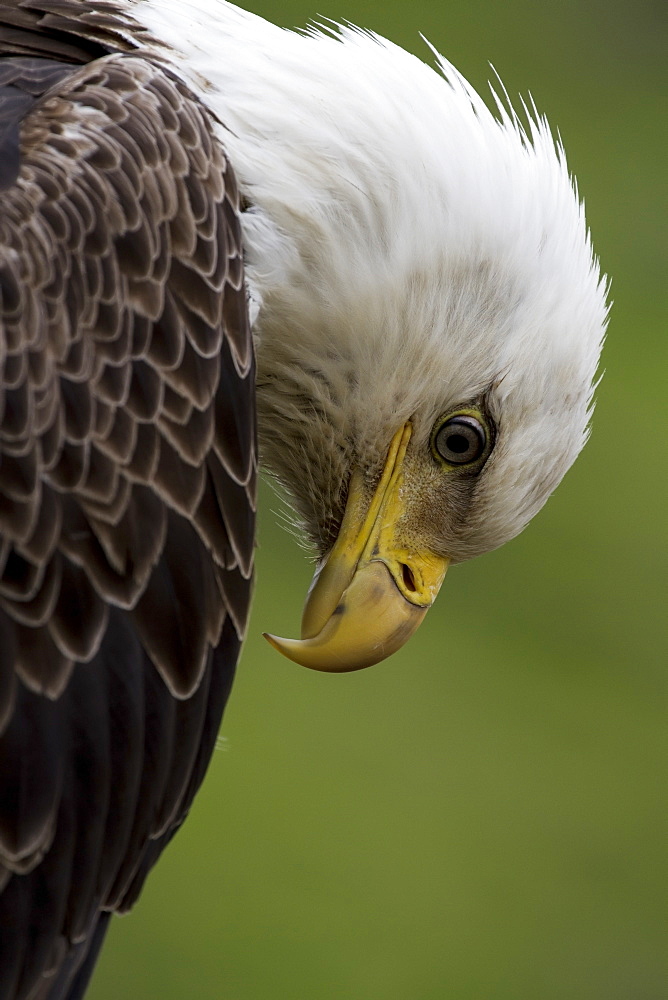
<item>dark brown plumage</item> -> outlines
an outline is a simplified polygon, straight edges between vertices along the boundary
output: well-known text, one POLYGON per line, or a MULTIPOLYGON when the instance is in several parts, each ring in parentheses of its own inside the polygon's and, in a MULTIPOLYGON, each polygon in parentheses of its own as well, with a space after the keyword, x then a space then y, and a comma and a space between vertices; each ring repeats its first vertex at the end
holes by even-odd
POLYGON ((1 999, 80 997, 111 912, 131 906, 149 869, 182 821, 206 769, 231 681, 248 611, 252 569, 256 469, 253 352, 247 314, 235 179, 213 135, 211 118, 195 97, 165 70, 137 56, 117 31, 113 3, 101 14, 71 0, 0 4, 0 339, 2 414, 0 433, 0 990, 1 999))

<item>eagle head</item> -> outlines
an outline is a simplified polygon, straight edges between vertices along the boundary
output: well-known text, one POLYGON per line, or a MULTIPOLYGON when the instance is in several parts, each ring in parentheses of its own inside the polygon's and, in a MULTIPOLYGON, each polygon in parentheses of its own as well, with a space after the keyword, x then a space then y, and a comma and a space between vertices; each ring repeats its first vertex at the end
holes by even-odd
POLYGON ((318 564, 304 612, 301 640, 269 640, 296 661, 321 669, 347 670, 377 662, 399 647, 419 624, 438 591, 448 566, 498 546, 522 530, 556 487, 587 439, 594 379, 606 323, 606 289, 591 249, 584 214, 560 144, 532 106, 523 125, 507 101, 496 98, 494 114, 452 65, 436 54, 436 69, 376 35, 346 27, 293 34, 240 11, 222 4, 214 59, 198 49, 198 71, 206 78, 244 199, 243 229, 257 353, 259 438, 263 463, 288 492, 299 523, 317 551, 318 564))

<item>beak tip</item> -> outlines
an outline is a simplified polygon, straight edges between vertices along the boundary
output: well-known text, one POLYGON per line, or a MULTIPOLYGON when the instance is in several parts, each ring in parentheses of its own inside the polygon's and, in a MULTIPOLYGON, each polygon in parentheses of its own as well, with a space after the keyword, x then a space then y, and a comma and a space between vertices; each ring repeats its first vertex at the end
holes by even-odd
POLYGON ((262 632, 262 637, 274 648, 280 651, 280 645, 281 641, 280 637, 274 635, 266 632, 262 632))

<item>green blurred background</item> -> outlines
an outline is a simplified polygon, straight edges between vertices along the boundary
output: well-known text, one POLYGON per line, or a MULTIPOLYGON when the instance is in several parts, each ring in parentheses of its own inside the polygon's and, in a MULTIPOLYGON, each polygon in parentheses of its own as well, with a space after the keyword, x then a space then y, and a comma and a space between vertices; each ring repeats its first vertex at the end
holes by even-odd
POLYGON ((492 61, 512 95, 531 93, 565 143, 614 300, 592 440, 556 494, 525 534, 502 550, 452 570, 436 607, 405 651, 372 670, 342 677, 310 673, 280 658, 259 638, 262 629, 295 633, 311 569, 291 537, 274 523, 278 503, 268 489, 263 493, 255 613, 217 752, 189 820, 155 870, 132 916, 115 921, 91 989, 90 1000, 197 998, 204 1000, 339 1000, 664 1000, 668 995, 666 755, 666 375, 666 109, 661 92, 665 77, 665 7, 657 0, 509 0, 412 1, 295 0, 282 3, 256 1, 252 9, 289 27, 319 14, 364 24, 428 58, 417 32, 422 31, 484 94, 492 61))

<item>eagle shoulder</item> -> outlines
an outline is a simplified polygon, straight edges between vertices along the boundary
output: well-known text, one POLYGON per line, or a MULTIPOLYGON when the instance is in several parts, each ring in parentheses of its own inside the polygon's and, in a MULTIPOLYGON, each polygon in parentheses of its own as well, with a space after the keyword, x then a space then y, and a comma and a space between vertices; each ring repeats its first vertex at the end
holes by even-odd
POLYGON ((111 52, 82 65, 11 52, 0 61, 0 141, 10 153, 0 180, 0 352, 2 407, 0 438, 0 792, 0 927, 0 995, 26 997, 43 975, 60 997, 105 923, 99 915, 132 903, 148 870, 185 815, 211 754, 246 624, 252 577, 256 472, 254 362, 246 298, 236 182, 205 106, 167 70, 133 52, 111 52))

